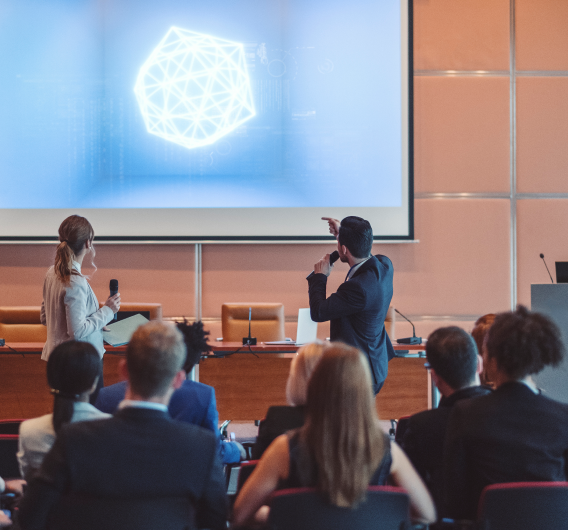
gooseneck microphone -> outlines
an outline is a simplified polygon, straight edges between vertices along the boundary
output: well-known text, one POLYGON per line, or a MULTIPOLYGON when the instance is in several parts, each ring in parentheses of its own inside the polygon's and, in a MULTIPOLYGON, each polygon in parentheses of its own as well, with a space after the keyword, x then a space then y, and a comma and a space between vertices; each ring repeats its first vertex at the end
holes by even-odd
POLYGON ((401 313, 395 308, 395 312, 401 316, 411 324, 413 329, 413 335, 412 337, 397 339, 397 343, 399 344, 418 345, 422 344, 422 338, 420 337, 416 337, 414 324, 405 316, 401 313))
POLYGON ((547 271, 551 280, 551 283, 554 283, 553 279, 548 268, 544 258, 544 254, 542 253, 540 253, 540 257, 543 261, 545 265, 547 271))
POLYGON ((249 345, 249 346, 258 344, 257 343, 257 338, 253 337, 251 337, 251 323, 252 309, 253 308, 249 307, 249 328, 248 337, 243 338, 243 345, 249 345))
MULTIPOLYGON (((110 295, 111 297, 117 294, 118 292, 118 280, 116 279, 112 279, 111 278, 109 287, 110 289, 110 295)), ((113 319, 113 321, 117 321, 117 315, 115 312, 113 319)))
MULTIPOLYGON (((333 251, 330 255, 330 265, 333 265, 339 258, 339 253, 336 249, 336 251, 333 251)), ((313 270, 306 278, 307 279, 311 278, 315 273, 313 270)))

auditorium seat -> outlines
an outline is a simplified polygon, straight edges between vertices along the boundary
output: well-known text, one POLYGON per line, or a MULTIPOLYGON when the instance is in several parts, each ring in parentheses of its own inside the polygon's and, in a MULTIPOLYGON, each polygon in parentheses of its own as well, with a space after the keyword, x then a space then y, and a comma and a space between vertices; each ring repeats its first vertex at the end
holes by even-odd
POLYGON ((20 472, 16 454, 18 450, 18 445, 19 435, 0 435, 0 477, 5 479, 16 478, 20 478, 20 472))
POLYGON ((222 305, 222 332, 223 340, 227 342, 242 342, 243 338, 248 336, 249 324, 249 308, 251 308, 251 336, 256 337, 258 342, 275 341, 280 341, 285 340, 284 315, 284 306, 280 303, 227 303, 222 305))
MULTIPOLYGON (((120 308, 120 313, 124 312, 127 313, 149 313, 150 320, 162 320, 162 305, 158 303, 151 303, 129 302, 122 302, 120 308)), ((104 304, 104 300, 103 302, 99 302, 99 306, 102 307, 104 304)))
POLYGON ((2 419, 0 422, 0 435, 19 435, 19 430, 20 424, 26 420, 22 419, 2 419))
POLYGON ((40 306, 20 306, 6 307, 0 307, 0 338, 4 338, 7 343, 14 342, 45 342, 47 339, 47 328, 41 324, 40 315, 40 306))
POLYGON ((281 490, 274 493, 270 503, 269 527, 279 530, 328 530, 332 528, 336 530, 399 530, 409 525, 409 498, 406 492, 400 488, 385 486, 369 486, 366 500, 353 509, 349 508, 333 506, 326 502, 323 497, 312 488, 298 488, 281 490))
POLYGON ((483 528, 489 528, 493 530, 540 530, 545 529, 568 530, 568 482, 521 482, 496 484, 486 487, 483 491, 479 502, 478 519, 483 528))

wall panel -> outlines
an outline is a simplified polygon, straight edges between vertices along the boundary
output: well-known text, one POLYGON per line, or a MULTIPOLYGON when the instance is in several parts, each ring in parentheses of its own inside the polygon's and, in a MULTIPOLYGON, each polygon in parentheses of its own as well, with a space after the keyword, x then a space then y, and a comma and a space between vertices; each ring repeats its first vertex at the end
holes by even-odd
POLYGON ((509 130, 509 77, 425 77, 415 77, 415 192, 508 192, 510 187, 509 130))

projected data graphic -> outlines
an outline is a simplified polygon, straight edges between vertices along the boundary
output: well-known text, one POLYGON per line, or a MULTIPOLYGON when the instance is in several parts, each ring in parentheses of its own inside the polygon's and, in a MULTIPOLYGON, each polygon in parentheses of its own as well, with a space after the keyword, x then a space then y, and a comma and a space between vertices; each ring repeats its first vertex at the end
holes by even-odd
POLYGON ((244 49, 242 44, 176 27, 172 27, 141 68, 136 82, 135 91, 148 132, 190 149, 212 144, 235 129, 255 115, 250 80, 247 71, 244 49))

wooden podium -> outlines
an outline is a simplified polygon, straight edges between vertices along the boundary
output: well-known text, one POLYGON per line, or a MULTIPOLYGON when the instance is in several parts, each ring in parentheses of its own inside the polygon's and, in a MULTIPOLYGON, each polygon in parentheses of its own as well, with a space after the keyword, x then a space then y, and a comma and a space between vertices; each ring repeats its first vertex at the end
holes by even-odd
POLYGON ((539 374, 535 376, 536 385, 543 390, 546 396, 568 404, 568 284, 531 284, 531 310, 542 313, 550 317, 557 325, 561 330, 563 342, 566 349, 567 355, 562 364, 556 368, 547 367, 539 374))

